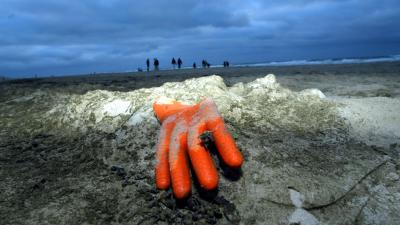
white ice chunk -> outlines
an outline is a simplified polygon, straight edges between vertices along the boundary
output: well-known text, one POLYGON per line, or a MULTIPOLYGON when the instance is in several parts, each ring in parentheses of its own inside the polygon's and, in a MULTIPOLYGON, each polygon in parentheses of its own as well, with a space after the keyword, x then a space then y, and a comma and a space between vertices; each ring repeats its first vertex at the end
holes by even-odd
POLYGON ((103 108, 103 113, 113 117, 123 114, 129 114, 129 111, 131 107, 131 102, 117 99, 104 105, 103 108))
POLYGON ((289 218, 289 224, 295 224, 314 225, 318 225, 322 224, 313 215, 304 209, 302 207, 303 203, 305 199, 304 195, 295 190, 290 188, 289 191, 291 200, 296 209, 291 215, 289 218))
POLYGON ((301 208, 297 208, 294 213, 290 216, 289 220, 289 224, 293 224, 310 225, 320 225, 321 223, 311 214, 305 210, 301 208))
POLYGON ((318 89, 306 89, 300 92, 300 94, 302 94, 304 96, 314 96, 318 97, 322 99, 322 98, 326 98, 326 96, 318 89))
POLYGON ((134 126, 141 123, 145 120, 145 118, 149 117, 148 113, 142 112, 136 112, 135 114, 131 116, 126 125, 129 126, 134 126))
POLYGON ((289 189, 290 195, 291 200, 294 206, 298 208, 301 208, 303 204, 304 200, 304 196, 302 194, 297 191, 293 189, 289 189))
POLYGON ((271 74, 268 74, 268 75, 262 78, 257 79, 254 81, 249 83, 248 86, 249 87, 254 89, 263 88, 274 88, 277 84, 275 75, 271 74))

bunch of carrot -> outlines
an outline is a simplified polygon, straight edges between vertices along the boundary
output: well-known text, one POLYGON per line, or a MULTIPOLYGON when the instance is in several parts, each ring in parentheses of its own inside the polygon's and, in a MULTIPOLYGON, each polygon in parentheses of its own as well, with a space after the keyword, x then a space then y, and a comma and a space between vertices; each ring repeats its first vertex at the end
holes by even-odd
POLYGON ((210 131, 214 137, 215 144, 222 159, 227 165, 233 168, 237 168, 241 166, 243 158, 228 130, 226 128, 224 122, 217 109, 217 106, 211 98, 207 98, 195 105, 187 105, 177 101, 163 98, 159 98, 154 102, 153 107, 155 113, 162 125, 156 148, 157 154, 157 162, 155 171, 157 188, 162 189, 168 189, 172 183, 173 192, 176 198, 181 199, 187 197, 191 191, 190 172, 188 160, 189 155, 195 174, 198 178, 200 185, 207 190, 211 190, 217 187, 219 179, 216 168, 209 152, 205 147, 199 136, 206 131, 210 131))

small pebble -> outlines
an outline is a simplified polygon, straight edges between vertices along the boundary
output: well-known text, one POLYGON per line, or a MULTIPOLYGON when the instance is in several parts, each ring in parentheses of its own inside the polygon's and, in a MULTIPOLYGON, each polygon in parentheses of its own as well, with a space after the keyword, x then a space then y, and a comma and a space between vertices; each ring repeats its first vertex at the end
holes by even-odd
POLYGON ((111 169, 111 171, 116 172, 117 175, 123 177, 125 177, 127 174, 123 167, 117 166, 112 166, 111 169))

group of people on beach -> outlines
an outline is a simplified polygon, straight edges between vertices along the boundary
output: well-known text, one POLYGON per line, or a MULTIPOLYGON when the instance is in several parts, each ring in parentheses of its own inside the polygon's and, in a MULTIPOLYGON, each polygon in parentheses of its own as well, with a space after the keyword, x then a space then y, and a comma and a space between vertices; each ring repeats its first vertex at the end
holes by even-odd
POLYGON ((224 61, 223 64, 224 69, 225 68, 229 67, 229 61, 224 61))
MULTIPOLYGON (((173 57, 171 61, 172 67, 174 69, 176 69, 176 67, 179 69, 183 68, 182 67, 183 62, 180 57, 177 60, 173 57)), ((154 58, 153 61, 154 71, 158 71, 159 69, 160 62, 159 61, 157 58, 154 58)), ((210 68, 211 65, 207 60, 203 59, 202 62, 202 68, 210 68)), ((148 57, 146 61, 147 71, 150 71, 150 60, 148 57)), ((229 63, 228 61, 224 61, 223 63, 223 67, 229 67, 229 63)), ((196 62, 193 62, 192 66, 194 70, 195 68, 196 70, 197 66, 196 62)), ((140 68, 138 68, 138 71, 140 72, 143 70, 140 68)))
POLYGON ((208 63, 208 61, 203 59, 202 62, 202 67, 205 68, 210 68, 210 63, 208 63))
MULTIPOLYGON (((157 71, 159 70, 159 60, 156 58, 153 59, 154 70, 157 71)), ((150 61, 148 57, 146 61, 147 71, 151 70, 150 69, 150 61)), ((138 70, 140 71, 139 68, 138 70)))
POLYGON ((178 58, 177 62, 174 57, 173 57, 171 61, 171 63, 173 67, 174 70, 176 67, 176 65, 178 65, 178 69, 180 69, 183 62, 182 62, 181 58, 178 58))

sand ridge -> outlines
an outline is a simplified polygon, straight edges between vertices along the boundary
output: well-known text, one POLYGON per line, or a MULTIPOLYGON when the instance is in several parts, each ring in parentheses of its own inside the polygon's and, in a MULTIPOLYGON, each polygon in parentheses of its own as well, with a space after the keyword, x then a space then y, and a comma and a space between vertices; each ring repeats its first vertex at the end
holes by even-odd
MULTIPOLYGON (((61 224, 81 223, 136 224, 141 222, 158 224, 187 222, 227 224, 287 224, 291 221, 318 221, 324 224, 361 224, 366 223, 399 224, 400 195, 398 142, 389 135, 396 134, 398 114, 392 104, 397 102, 398 77, 384 73, 380 75, 374 74, 336 74, 298 74, 256 75, 269 68, 256 68, 249 76, 236 72, 236 76, 208 76, 190 79, 177 75, 172 78, 166 74, 144 80, 145 84, 133 77, 88 77, 18 81, 0 85, 0 115, 0 137, 1 191, 0 220, 10 224, 56 223, 61 224), (186 202, 174 202, 170 191, 156 191, 154 183, 155 146, 160 126, 153 114, 151 104, 159 94, 192 103, 197 102, 206 96, 212 96, 245 158, 241 174, 235 174, 220 165, 221 182, 217 193, 205 193, 194 184, 193 193, 186 202), (374 135, 384 134, 390 139, 374 139, 368 143, 360 133, 372 129, 374 135), (351 87, 350 83, 377 82, 377 85, 363 85, 362 94, 351 87), (385 90, 391 96, 376 96, 383 92, 376 88, 385 90), (392 144, 378 146, 379 141, 392 144), (164 82, 168 79, 178 81, 182 82, 164 82)), ((368 71, 369 66, 351 68, 355 71, 368 71)), ((317 70, 323 67, 309 67, 317 70)), ((246 72, 253 70, 243 67, 246 72)), ((328 66, 326 71, 334 70, 328 66)))

